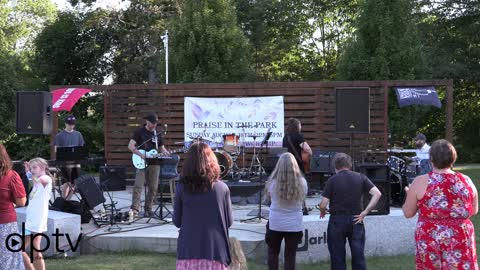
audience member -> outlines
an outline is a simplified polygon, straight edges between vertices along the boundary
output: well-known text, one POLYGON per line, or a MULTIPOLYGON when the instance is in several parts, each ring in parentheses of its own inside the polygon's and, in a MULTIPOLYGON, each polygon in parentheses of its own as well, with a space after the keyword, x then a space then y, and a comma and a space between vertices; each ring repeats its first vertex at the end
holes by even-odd
POLYGON ((471 216, 478 213, 478 196, 476 188, 469 177, 451 170, 458 156, 453 145, 446 140, 442 139, 434 142, 431 147, 429 156, 433 166, 433 171, 427 174, 416 177, 411 186, 405 188, 407 195, 403 208, 405 217, 410 218, 419 213, 415 234, 416 248, 416 269, 478 269, 474 226, 470 220, 471 216))
POLYGON ((279 269, 279 256, 281 244, 283 239, 285 240, 284 258, 285 262, 284 269, 286 270, 295 269, 296 252, 298 244, 302 238, 304 229, 303 222, 302 205, 307 193, 307 183, 302 173, 294 156, 290 153, 285 153, 280 156, 275 168, 266 184, 267 194, 271 201, 269 217, 265 239, 268 246, 268 266, 269 270, 274 270, 279 269))
POLYGON ((176 266, 178 270, 189 269, 215 269, 227 270, 231 260, 229 245, 229 228, 233 222, 230 193, 228 186, 219 179, 220 170, 216 156, 210 147, 204 143, 195 143, 190 147, 183 165, 183 170, 175 196, 174 205, 173 223, 180 229, 177 244, 177 261, 176 266))

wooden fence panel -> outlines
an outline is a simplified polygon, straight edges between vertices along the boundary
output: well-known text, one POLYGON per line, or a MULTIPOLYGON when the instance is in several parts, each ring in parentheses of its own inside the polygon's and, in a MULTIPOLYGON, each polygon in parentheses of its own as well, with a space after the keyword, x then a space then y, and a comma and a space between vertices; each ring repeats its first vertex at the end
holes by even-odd
MULTIPOLYGON (((108 164, 119 165, 125 165, 128 169, 129 174, 133 175, 134 170, 130 163, 131 154, 127 147, 128 142, 134 130, 144 124, 143 117, 149 113, 156 112, 159 116, 161 124, 168 124, 168 132, 165 138, 166 145, 173 150, 183 147, 178 142, 184 141, 184 103, 185 97, 231 97, 284 96, 285 120, 291 117, 298 118, 302 123, 302 131, 312 148, 333 151, 353 152, 355 158, 360 157, 361 151, 369 150, 386 149, 384 128, 386 115, 382 88, 378 84, 370 88, 370 134, 348 134, 336 133, 336 85, 313 83, 277 83, 212 84, 158 85, 135 85, 129 88, 125 86, 120 87, 114 86, 104 87, 105 94, 105 156, 108 164)), ((247 149, 245 166, 250 163, 251 149, 247 149)))

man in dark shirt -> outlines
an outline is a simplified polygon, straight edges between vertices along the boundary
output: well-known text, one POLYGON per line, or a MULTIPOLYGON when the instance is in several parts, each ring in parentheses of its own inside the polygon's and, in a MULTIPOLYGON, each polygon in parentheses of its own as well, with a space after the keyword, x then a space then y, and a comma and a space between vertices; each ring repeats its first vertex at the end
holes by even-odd
MULTIPOLYGON (((158 118, 156 114, 151 114, 144 118, 146 121, 145 125, 135 131, 128 145, 128 149, 134 154, 139 155, 142 159, 146 159, 146 152, 155 149, 160 149, 159 153, 168 154, 168 152, 163 144, 163 141, 159 133, 157 133, 156 129, 158 122, 158 118)), ((131 208, 135 215, 139 214, 141 195, 145 180, 147 183, 147 193, 145 197, 145 216, 152 216, 152 204, 157 192, 159 179, 160 167, 159 165, 149 165, 145 168, 141 169, 137 169, 136 174, 135 182, 132 194, 132 204, 131 208), (148 179, 145 178, 147 174, 148 179)))
POLYGON ((323 196, 320 206, 320 218, 325 217, 327 210, 327 205, 330 204, 330 215, 327 232, 327 242, 331 260, 331 270, 346 270, 345 245, 345 239, 348 239, 352 256, 352 270, 362 270, 366 269, 366 265, 364 253, 365 237, 364 218, 376 204, 381 196, 379 189, 364 175, 356 172, 351 171, 352 165, 352 161, 351 157, 343 153, 336 153, 334 160, 336 174, 329 178, 322 195, 323 196), (363 210, 362 197, 367 192, 372 195, 371 199, 366 208, 363 210))

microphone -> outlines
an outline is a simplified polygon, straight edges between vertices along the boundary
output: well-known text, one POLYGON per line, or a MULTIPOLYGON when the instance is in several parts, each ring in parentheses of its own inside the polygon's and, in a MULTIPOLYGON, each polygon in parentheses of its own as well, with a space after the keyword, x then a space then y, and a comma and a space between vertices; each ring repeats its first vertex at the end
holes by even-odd
POLYGON ((167 124, 164 124, 164 135, 168 134, 167 133, 168 124, 167 126, 167 124))

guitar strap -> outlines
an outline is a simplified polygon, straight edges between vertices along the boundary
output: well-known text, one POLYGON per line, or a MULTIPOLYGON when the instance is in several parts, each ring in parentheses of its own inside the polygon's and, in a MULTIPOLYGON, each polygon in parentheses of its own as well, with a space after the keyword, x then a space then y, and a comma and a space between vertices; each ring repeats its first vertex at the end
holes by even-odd
MULTIPOLYGON (((287 138, 289 143, 291 147, 293 152, 294 152, 293 154, 298 161, 298 162, 302 162, 302 158, 301 157, 298 153, 290 139, 290 135, 288 135, 287 138), (300 157, 300 159, 297 158, 300 157)), ((302 207, 302 211, 303 215, 309 215, 309 211, 306 205, 306 201, 304 199, 302 207)), ((300 164, 299 165, 300 167, 300 164)))
POLYGON ((287 137, 289 145, 291 146, 293 153, 293 154, 298 161, 302 161, 301 155, 299 155, 299 154, 291 141, 290 136, 289 134, 287 137))
POLYGON ((158 141, 157 132, 155 128, 154 131, 154 136, 153 140, 155 143, 156 148, 158 151, 158 141))

